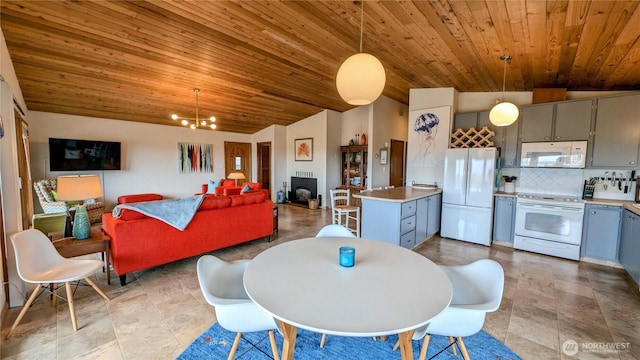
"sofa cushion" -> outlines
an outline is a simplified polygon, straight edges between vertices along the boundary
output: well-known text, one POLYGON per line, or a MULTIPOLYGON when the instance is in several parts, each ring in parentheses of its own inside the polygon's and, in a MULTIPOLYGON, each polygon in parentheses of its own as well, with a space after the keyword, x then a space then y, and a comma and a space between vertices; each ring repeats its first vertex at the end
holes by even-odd
POLYGON ((140 194, 124 195, 118 197, 117 202, 119 204, 133 203, 138 202, 149 201, 162 200, 164 196, 157 194, 149 193, 140 194))
POLYGON ((266 194, 263 191, 259 190, 251 190, 246 192, 241 195, 244 199, 243 201, 244 205, 246 205, 264 202, 266 198, 266 194))
POLYGON ((215 188, 221 186, 222 182, 222 179, 220 179, 215 181, 213 180, 209 180, 207 184, 208 184, 207 190, 206 193, 209 194, 215 194, 215 188))
POLYGON ((200 210, 207 210, 225 208, 231 206, 231 199, 226 196, 218 196, 210 194, 206 194, 199 209, 200 210))
POLYGON ((235 180, 230 180, 224 179, 226 180, 222 180, 222 182, 221 186, 226 187, 235 187, 236 185, 236 184, 235 180))
POLYGON ((126 221, 137 220, 147 218, 147 216, 137 211, 128 209, 122 209, 121 211, 120 218, 121 220, 126 221))
POLYGON ((244 205, 244 201, 245 201, 244 195, 230 195, 229 197, 231 200, 231 207, 239 206, 244 205))

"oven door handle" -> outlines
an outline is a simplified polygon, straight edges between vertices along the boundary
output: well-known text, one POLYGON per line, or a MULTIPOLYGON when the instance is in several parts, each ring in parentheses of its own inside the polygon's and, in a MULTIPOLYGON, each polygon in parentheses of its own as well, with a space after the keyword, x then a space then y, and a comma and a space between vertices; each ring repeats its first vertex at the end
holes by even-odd
POLYGON ((560 211, 576 213, 583 213, 585 209, 580 208, 560 206, 546 205, 539 204, 523 203, 517 203, 517 206, 522 209, 543 210, 560 211))

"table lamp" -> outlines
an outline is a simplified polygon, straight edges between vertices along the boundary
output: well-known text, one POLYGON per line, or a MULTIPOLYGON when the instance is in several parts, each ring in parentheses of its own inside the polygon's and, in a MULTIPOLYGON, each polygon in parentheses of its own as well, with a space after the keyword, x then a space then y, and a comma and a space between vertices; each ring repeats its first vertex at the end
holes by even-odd
POLYGON ((228 175, 228 179, 232 179, 236 181, 235 182, 236 188, 238 185, 238 179, 243 180, 245 179, 245 175, 241 172, 232 172, 228 175))
MULTIPOLYGON (((80 240, 89 238, 91 233, 90 222, 86 208, 82 201, 86 200, 98 198, 103 196, 100 180, 97 175, 73 175, 69 176, 61 176, 57 177, 57 199, 65 201, 80 201, 80 204, 75 206, 75 213, 73 217, 73 227, 72 234, 75 239, 80 240)), ((69 217, 72 217, 70 212, 69 217)))

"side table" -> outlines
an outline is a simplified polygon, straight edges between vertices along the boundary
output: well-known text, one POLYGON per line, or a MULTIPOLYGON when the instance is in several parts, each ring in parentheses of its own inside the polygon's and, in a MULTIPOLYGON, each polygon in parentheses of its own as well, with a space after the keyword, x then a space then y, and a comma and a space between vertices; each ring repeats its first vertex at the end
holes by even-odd
POLYGON ((58 252, 64 257, 68 258, 77 256, 86 255, 99 252, 103 253, 103 260, 105 264, 104 270, 107 274, 107 283, 110 284, 110 237, 104 234, 100 225, 91 227, 91 236, 87 239, 81 240, 77 240, 72 237, 62 237, 64 236, 62 232, 53 232, 48 234, 58 252))

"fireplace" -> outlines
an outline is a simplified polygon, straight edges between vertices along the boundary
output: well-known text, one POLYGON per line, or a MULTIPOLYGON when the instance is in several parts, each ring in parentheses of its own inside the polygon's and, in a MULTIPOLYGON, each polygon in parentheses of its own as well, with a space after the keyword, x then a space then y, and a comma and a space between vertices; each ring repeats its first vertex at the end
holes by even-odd
POLYGON ((310 199, 317 199, 317 178, 297 177, 291 177, 291 190, 289 193, 289 200, 293 203, 305 205, 308 205, 310 199))

